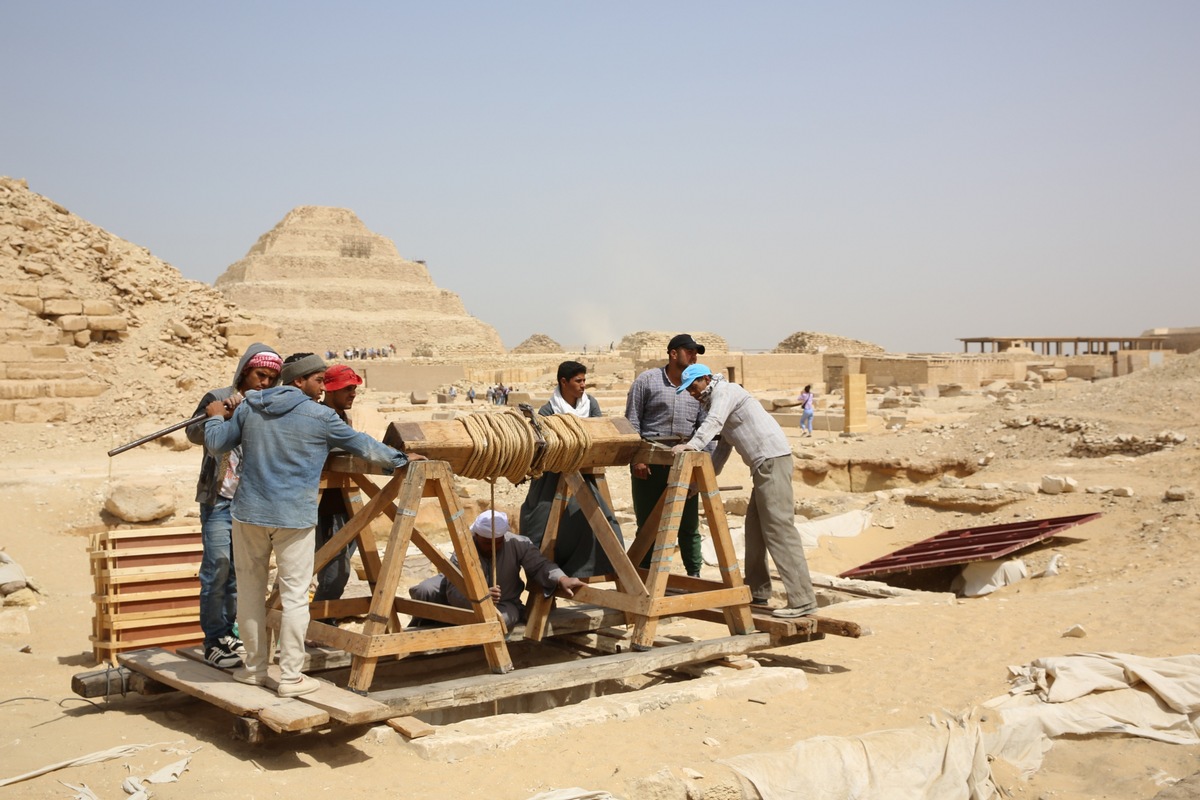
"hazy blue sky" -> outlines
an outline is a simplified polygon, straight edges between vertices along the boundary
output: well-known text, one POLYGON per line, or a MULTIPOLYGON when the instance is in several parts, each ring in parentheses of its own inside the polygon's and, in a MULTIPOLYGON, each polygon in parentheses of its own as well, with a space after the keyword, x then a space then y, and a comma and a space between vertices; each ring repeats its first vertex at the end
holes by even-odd
POLYGON ((31 188, 175 265, 185 276, 210 283, 292 208, 303 203, 349 207, 408 258, 425 259, 438 285, 461 294, 470 312, 496 326, 509 348, 536 331, 570 344, 602 344, 639 329, 714 330, 741 348, 768 348, 797 329, 867 338, 895 351, 958 351, 957 336, 1131 335, 1153 326, 1200 326, 1200 2, 679 2, 75 3, 2 1, 6 79, 0 83, 0 174, 28 178, 31 188))

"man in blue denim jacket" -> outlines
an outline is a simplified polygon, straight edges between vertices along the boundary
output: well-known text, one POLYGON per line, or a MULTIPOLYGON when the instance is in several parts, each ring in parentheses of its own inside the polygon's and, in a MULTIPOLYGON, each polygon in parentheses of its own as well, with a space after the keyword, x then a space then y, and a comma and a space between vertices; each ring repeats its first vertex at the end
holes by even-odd
POLYGON ((270 654, 265 624, 268 569, 271 552, 275 552, 282 612, 279 640, 280 682, 276 690, 280 697, 296 697, 319 689, 318 681, 300 673, 304 655, 304 637, 309 621, 307 593, 313 574, 317 498, 321 472, 330 450, 337 447, 392 470, 404 467, 411 457, 349 427, 332 409, 317 402, 323 390, 326 365, 317 355, 306 353, 290 356, 283 364, 280 386, 250 395, 231 414, 219 400, 206 407, 205 444, 212 452, 224 453, 241 444, 243 457, 241 481, 232 503, 234 560, 239 587, 238 600, 239 628, 246 647, 245 666, 233 674, 242 683, 265 685, 270 654))

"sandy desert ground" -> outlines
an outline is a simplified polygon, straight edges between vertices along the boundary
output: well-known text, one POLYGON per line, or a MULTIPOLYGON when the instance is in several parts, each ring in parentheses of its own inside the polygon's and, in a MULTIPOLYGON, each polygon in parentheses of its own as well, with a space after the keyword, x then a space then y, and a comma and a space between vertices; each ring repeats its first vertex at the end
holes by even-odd
MULTIPOLYGON (((115 477, 156 475, 174 484, 186 513, 200 454, 149 447, 109 460, 103 443, 81 442, 70 426, 5 425, 0 499, 6 525, 0 543, 44 591, 27 613, 29 632, 0 634, 0 723, 0 779, 118 745, 154 745, 126 758, 60 770, 0 790, 0 797, 59 798, 76 796, 62 783, 87 784, 101 798, 124 796, 119 785, 128 774, 144 775, 195 751, 180 782, 153 786, 155 797, 449 797, 515 800, 564 786, 603 790, 624 798, 681 796, 644 779, 661 771, 695 770, 694 797, 739 798, 730 769, 717 760, 739 754, 779 750, 814 735, 852 736, 886 729, 920 727, 931 714, 955 713, 1007 691, 1007 668, 1041 657, 1083 652, 1119 652, 1151 657, 1196 653, 1200 612, 1200 500, 1165 501, 1167 487, 1198 488, 1200 354, 1155 369, 1095 384, 1065 383, 1024 394, 1005 406, 972 397, 934 401, 932 423, 852 440, 825 433, 803 440, 790 430, 797 453, 862 459, 993 453, 993 459, 964 483, 1039 481, 1044 474, 1071 475, 1080 485, 1076 493, 1023 495, 995 512, 975 513, 914 505, 897 495, 851 494, 797 484, 797 498, 829 512, 870 506, 877 525, 855 538, 824 539, 807 554, 814 573, 833 574, 946 529, 1096 511, 1104 515, 1059 539, 1021 553, 1033 576, 1061 553, 1059 575, 1028 579, 981 598, 949 600, 942 596, 824 608, 825 615, 855 621, 872 632, 861 639, 831 637, 762 654, 763 670, 801 671, 808 685, 751 702, 739 691, 649 708, 632 717, 572 726, 509 746, 507 736, 481 740, 461 759, 427 758, 391 729, 346 728, 253 746, 231 740, 228 714, 182 695, 88 702, 70 693, 70 677, 95 666, 89 642, 92 586, 83 531, 97 525, 106 484, 115 477), (1186 442, 1152 454, 1097 457, 1071 455, 1080 433, 1062 420, 1082 421, 1096 435, 1182 433, 1186 442), (1086 486, 1130 486, 1132 497, 1087 493, 1086 486), (1087 636, 1064 639, 1063 632, 1078 624, 1087 636), (1010 427, 1005 420, 1036 417, 1032 425, 1010 427)), ((996 778, 1011 797, 1068 800, 1200 796, 1195 780, 1171 785, 1200 771, 1200 746, 1170 745, 1121 735, 1058 739, 1040 771, 1028 783, 998 771, 996 778)), ((666 624, 662 633, 718 637, 722 630, 693 621, 666 624)), ((613 469, 613 495, 627 498, 628 476, 613 469)), ((731 466, 721 483, 749 483, 740 464, 731 466)), ((504 490, 504 502, 519 498, 520 490, 504 490)))

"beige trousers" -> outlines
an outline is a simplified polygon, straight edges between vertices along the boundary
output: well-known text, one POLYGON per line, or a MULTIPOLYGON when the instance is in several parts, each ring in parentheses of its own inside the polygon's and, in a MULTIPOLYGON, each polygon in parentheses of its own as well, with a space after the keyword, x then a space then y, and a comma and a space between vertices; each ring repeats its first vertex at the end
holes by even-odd
POLYGON ((279 662, 282 681, 299 680, 305 652, 304 641, 309 621, 308 590, 313 576, 315 528, 269 528, 241 522, 235 519, 233 523, 232 542, 238 589, 237 615, 239 631, 246 648, 245 667, 253 673, 265 673, 271 656, 271 645, 266 626, 266 603, 270 556, 274 550, 278 571, 277 580, 282 606, 282 620, 279 635, 279 662))

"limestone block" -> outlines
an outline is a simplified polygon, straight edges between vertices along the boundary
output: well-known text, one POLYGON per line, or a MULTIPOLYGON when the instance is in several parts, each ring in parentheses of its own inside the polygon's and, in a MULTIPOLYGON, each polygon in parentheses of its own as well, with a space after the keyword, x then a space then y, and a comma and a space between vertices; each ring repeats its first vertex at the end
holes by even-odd
POLYGON ((10 422, 14 421, 14 416, 15 408, 20 403, 13 401, 0 401, 0 422, 10 422))
POLYGON ((76 347, 85 347, 91 342, 91 335, 90 331, 84 330, 75 333, 73 337, 73 342, 76 347))
POLYGON ((1006 488, 1011 491, 1023 494, 1037 494, 1039 491, 1039 484, 1034 482, 1010 482, 1005 484, 1006 488))
POLYGON ((71 287, 67 284, 59 283, 41 282, 38 287, 38 296, 44 300, 55 299, 64 299, 72 297, 71 287))
POLYGON ((794 407, 800 405, 800 401, 793 398, 773 398, 771 401, 772 406, 771 410, 794 407))
POLYGON ((454 401, 453 400, 448 393, 440 392, 436 394, 436 403, 441 404, 448 404, 454 401))
POLYGON ((457 418, 457 412, 453 410, 446 410, 444 411, 437 411, 432 413, 432 419, 436 421, 447 421, 457 418))
POLYGON ((1043 475, 1041 479, 1040 489, 1042 493, 1053 495, 1059 494, 1065 491, 1066 483, 1067 479, 1063 476, 1051 475, 1043 475))
POLYGON ((29 360, 32 357, 29 348, 21 345, 13 344, 4 344, 0 346, 0 362, 16 362, 29 360))
POLYGON ((104 300, 88 300, 86 299, 82 301, 83 305, 83 314, 87 316, 112 316, 117 314, 117 310, 111 302, 104 300))
POLYGON ((82 302, 74 299, 43 299, 43 314, 47 316, 76 315, 82 314, 82 302))
POLYGON ((13 220, 15 224, 25 230, 30 231, 36 231, 41 229, 45 226, 40 222, 32 217, 24 216, 18 216, 13 220))
POLYGON ((0 293, 10 297, 38 297, 38 288, 37 284, 31 281, 2 281, 0 284, 0 293))
POLYGON ((17 304, 25 308, 35 315, 42 315, 44 312, 44 301, 39 298, 33 297, 13 297, 17 304))
POLYGON ((176 320, 172 320, 169 325, 172 334, 184 340, 190 340, 194 335, 190 328, 182 322, 176 320))
POLYGON ((9 380, 70 380, 86 377, 88 373, 86 367, 69 363, 51 362, 14 362, 7 365, 6 374, 9 380))
POLYGON ((67 356, 67 351, 64 347, 57 345, 45 345, 41 346, 31 346, 30 353, 34 359, 43 360, 54 360, 59 361, 66 360, 67 356))
POLYGON ((38 604, 38 599, 36 593, 31 589, 27 587, 18 590, 4 597, 4 606, 31 608, 38 604))
POLYGON ((12 380, 6 380, 0 383, 0 400, 25 400, 48 396, 48 384, 42 381, 12 380))
POLYGON ((429 396, 428 392, 422 391, 414 391, 410 393, 409 401, 413 405, 426 405, 429 401, 429 396))
POLYGON ((1164 495, 1164 500, 1169 501, 1185 501, 1190 499, 1193 495, 1193 491, 1189 488, 1177 485, 1173 485, 1168 488, 1164 495))
POLYGON ((85 380, 60 380, 51 382, 50 388, 53 396, 63 398, 92 397, 97 396, 105 392, 109 388, 106 384, 85 380))
POLYGON ((954 397, 961 396, 964 391, 963 385, 956 383, 950 383, 946 384, 939 384, 937 387, 938 397, 954 397))
POLYGON ((18 312, 6 311, 0 313, 0 329, 22 329, 28 327, 29 321, 28 314, 24 312, 18 312))
POLYGON ((22 423, 41 423, 66 421, 67 407, 61 402, 36 401, 17 404, 14 408, 13 422, 22 423))
POLYGON ((742 516, 746 515, 749 505, 749 497, 742 497, 733 496, 724 498, 724 506, 727 514, 742 516))
POLYGON ((508 405, 516 407, 523 403, 533 405, 536 411, 538 406, 535 402, 533 395, 527 392, 510 392, 508 398, 508 405))
POLYGON ((88 318, 81 315, 65 315, 58 318, 57 322, 60 328, 64 331, 73 333, 79 331, 87 329, 88 325, 88 318))
MULTIPOLYGON (((158 445, 172 451, 184 451, 190 449, 193 445, 187 438, 184 430, 178 430, 160 437, 153 442, 158 445)), ((148 422, 135 427, 134 438, 140 438, 156 432, 162 428, 161 424, 153 422, 148 422)))
POLYGON ((1111 495, 1117 497, 1134 497, 1134 490, 1130 487, 1125 487, 1116 487, 1111 491, 1111 495))
POLYGON ((1048 381, 1063 381, 1067 379, 1068 375, 1066 369, 1056 368, 1041 368, 1039 372, 1043 380, 1048 381))
POLYGON ((774 404, 772 400, 764 398, 759 398, 758 401, 764 410, 768 412, 768 413, 774 410, 774 404))
POLYGON ((88 328, 93 331, 109 332, 112 331, 123 331, 127 330, 127 324, 125 318, 118 316, 100 316, 92 317, 88 316, 88 328))
POLYGON ((130 522, 145 522, 164 518, 175 512, 175 500, 172 486, 155 481, 137 480, 128 479, 116 482, 109 487, 104 506, 105 510, 120 519, 130 522))

